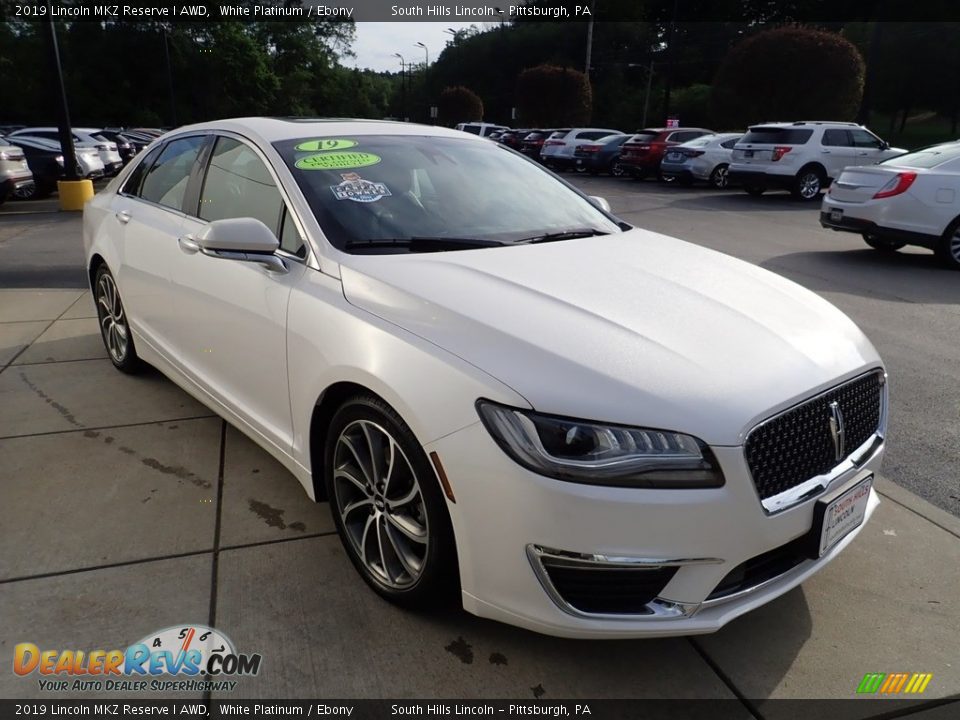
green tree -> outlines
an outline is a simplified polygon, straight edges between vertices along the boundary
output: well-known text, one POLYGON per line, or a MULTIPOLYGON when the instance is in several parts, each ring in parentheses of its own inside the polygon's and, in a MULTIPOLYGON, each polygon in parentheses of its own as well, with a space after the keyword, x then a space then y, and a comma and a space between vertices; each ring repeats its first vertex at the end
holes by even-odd
POLYGON ((453 125, 460 122, 479 121, 483 119, 484 110, 483 103, 479 96, 471 90, 462 86, 446 87, 439 95, 438 112, 440 122, 445 125, 453 125))
POLYGON ((518 78, 516 91, 518 115, 522 123, 534 126, 564 125, 569 126, 583 125, 589 122, 591 114, 592 98, 590 83, 585 74, 576 70, 549 65, 541 65, 523 71, 518 78))
POLYGON ((853 44, 838 34, 800 26, 787 26, 759 32, 743 40, 730 50, 718 71, 712 98, 719 122, 731 127, 741 127, 754 121, 799 119, 851 120, 857 115, 863 91, 865 67, 861 54, 853 44))

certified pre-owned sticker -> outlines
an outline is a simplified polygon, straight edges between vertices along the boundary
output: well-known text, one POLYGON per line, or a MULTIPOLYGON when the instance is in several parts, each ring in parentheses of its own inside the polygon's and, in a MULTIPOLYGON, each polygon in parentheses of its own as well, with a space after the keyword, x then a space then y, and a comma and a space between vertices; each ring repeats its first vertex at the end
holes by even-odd
POLYGON ((354 147, 359 143, 355 140, 349 139, 325 138, 327 139, 316 139, 303 142, 297 145, 296 149, 300 151, 327 151, 342 150, 354 147))
POLYGON ((332 170, 356 168, 369 166, 381 162, 381 157, 374 154, 362 152, 336 151, 316 154, 306 156, 296 161, 295 165, 298 169, 307 170, 332 170))
POLYGON ((354 202, 369 203, 377 201, 386 196, 391 196, 391 192, 384 183, 370 181, 362 178, 357 173, 342 173, 343 182, 330 188, 337 200, 349 200, 354 202))

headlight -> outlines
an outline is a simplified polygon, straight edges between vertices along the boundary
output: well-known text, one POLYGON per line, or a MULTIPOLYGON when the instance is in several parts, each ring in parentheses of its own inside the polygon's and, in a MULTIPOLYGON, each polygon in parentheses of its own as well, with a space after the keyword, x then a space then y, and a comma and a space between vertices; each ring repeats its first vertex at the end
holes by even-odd
POLYGON ((477 408, 484 425, 499 445, 513 460, 530 470, 555 479, 595 485, 650 488, 706 488, 723 486, 724 481, 721 470, 708 446, 697 438, 677 432, 604 424, 543 414, 499 405, 485 400, 478 400, 477 408))

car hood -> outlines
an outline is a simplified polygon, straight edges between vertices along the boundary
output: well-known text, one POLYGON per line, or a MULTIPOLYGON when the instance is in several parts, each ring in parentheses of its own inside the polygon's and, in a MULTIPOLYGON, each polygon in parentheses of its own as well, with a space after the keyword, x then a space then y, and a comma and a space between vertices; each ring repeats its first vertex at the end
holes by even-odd
POLYGON ((854 323, 824 299, 779 276, 723 254, 648 231, 634 230, 614 235, 535 245, 412 255, 352 255, 340 265, 344 292, 348 302, 403 328, 464 359, 518 392, 538 411, 602 421, 684 431, 715 445, 738 445, 755 422, 805 397, 881 363, 874 349, 854 323))

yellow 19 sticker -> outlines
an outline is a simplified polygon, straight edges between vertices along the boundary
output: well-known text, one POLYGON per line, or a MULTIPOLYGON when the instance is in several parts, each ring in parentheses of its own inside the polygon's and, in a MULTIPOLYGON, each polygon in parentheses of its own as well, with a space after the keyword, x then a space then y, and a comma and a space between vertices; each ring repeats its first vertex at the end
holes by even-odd
POLYGON ((317 139, 304 142, 297 145, 296 149, 302 151, 325 151, 342 150, 356 146, 358 142, 354 140, 346 139, 337 139, 329 138, 327 139, 317 139))
POLYGON ((360 152, 327 152, 306 156, 296 161, 295 167, 304 170, 333 170, 357 168, 369 166, 381 162, 381 157, 375 154, 360 152))

